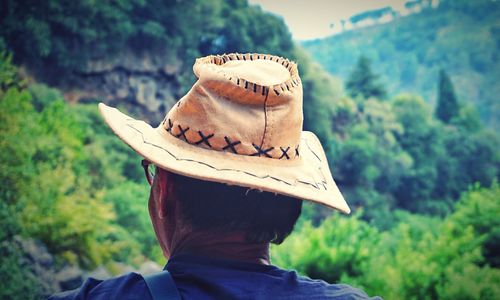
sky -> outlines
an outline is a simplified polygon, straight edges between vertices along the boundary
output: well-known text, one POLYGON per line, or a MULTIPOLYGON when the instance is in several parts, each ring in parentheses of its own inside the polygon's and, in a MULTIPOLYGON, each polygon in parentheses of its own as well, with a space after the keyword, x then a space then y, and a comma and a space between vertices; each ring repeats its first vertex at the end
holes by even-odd
POLYGON ((404 3, 409 0, 310 0, 249 0, 249 4, 256 4, 261 6, 263 10, 282 16, 292 34, 293 38, 297 40, 304 40, 325 37, 340 32, 340 20, 347 19, 353 15, 365 11, 390 6, 396 11, 400 11, 404 9, 404 3))

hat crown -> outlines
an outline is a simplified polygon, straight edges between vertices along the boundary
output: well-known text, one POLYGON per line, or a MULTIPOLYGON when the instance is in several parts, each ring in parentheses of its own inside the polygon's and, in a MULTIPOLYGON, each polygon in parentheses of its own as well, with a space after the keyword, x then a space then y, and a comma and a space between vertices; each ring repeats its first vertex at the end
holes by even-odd
POLYGON ((302 108, 302 88, 296 64, 286 59, 277 56, 258 54, 227 54, 204 57, 196 60, 193 69, 198 80, 187 94, 174 105, 159 127, 170 134, 191 144, 208 149, 236 154, 288 160, 300 157, 299 147, 303 121, 302 108))

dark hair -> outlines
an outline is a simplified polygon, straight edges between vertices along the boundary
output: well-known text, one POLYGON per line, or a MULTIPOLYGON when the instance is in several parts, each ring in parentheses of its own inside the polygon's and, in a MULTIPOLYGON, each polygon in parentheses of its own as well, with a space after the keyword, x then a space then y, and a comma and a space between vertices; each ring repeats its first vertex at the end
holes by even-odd
POLYGON ((195 229, 211 230, 218 232, 224 232, 245 231, 247 241, 257 243, 268 242, 279 244, 290 234, 301 212, 302 200, 290 197, 243 187, 199 180, 179 175, 173 173, 174 185, 174 191, 181 206, 181 215, 184 221, 195 229))

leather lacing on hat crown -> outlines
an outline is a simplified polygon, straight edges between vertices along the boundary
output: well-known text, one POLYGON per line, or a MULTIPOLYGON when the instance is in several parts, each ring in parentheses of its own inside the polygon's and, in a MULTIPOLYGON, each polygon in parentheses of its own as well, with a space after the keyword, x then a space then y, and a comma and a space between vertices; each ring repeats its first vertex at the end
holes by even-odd
POLYGON ((222 65, 229 61, 238 60, 256 60, 260 59, 273 61, 278 63, 285 67, 290 72, 290 78, 282 83, 267 86, 252 82, 236 76, 227 74, 221 69, 216 70, 216 72, 222 74, 226 79, 247 90, 252 91, 255 93, 261 93, 261 95, 265 95, 271 91, 275 93, 278 96, 284 92, 292 90, 292 89, 301 85, 301 81, 298 72, 297 64, 296 63, 285 58, 268 54, 246 53, 248 54, 232 53, 233 54, 213 55, 197 59, 195 64, 207 64, 222 65))
POLYGON ((278 159, 285 159, 287 160, 299 157, 299 145, 293 146, 281 146, 264 148, 253 143, 251 145, 255 152, 246 153, 238 149, 238 145, 242 145, 242 141, 232 139, 227 136, 223 136, 225 144, 221 147, 217 147, 211 144, 210 141, 222 139, 222 137, 213 133, 207 134, 200 130, 196 130, 198 135, 197 140, 188 138, 186 134, 192 129, 188 126, 183 126, 179 124, 174 125, 174 124, 170 118, 165 118, 162 122, 163 128, 172 135, 191 144, 202 146, 209 149, 228 152, 241 155, 264 157, 278 159), (281 151, 279 154, 269 153, 276 148, 281 151))

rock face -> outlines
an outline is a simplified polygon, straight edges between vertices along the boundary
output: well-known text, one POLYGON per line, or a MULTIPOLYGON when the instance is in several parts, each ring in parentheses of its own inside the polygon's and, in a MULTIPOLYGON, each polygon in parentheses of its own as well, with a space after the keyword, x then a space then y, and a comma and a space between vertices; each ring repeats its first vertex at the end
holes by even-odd
POLYGON ((55 279, 55 281, 59 286, 59 290, 71 290, 77 288, 82 284, 84 272, 79 268, 75 266, 66 266, 57 272, 55 279))
POLYGON ((59 290, 57 284, 54 280, 55 276, 54 267, 54 261, 52 256, 48 252, 46 248, 43 244, 31 239, 23 239, 17 235, 12 241, 17 249, 21 249, 23 253, 19 261, 19 265, 23 268, 29 270, 28 273, 33 275, 32 277, 37 279, 40 284, 40 294, 47 295, 59 290))
POLYGON ((142 118, 154 123, 160 122, 170 108, 181 96, 180 83, 187 73, 182 70, 190 69, 183 66, 181 61, 173 58, 167 53, 156 54, 150 53, 137 54, 125 49, 113 58, 91 60, 81 71, 76 72, 64 80, 64 84, 58 87, 63 91, 65 99, 71 102, 89 102, 102 101, 110 105, 124 108, 135 116, 142 118))
POLYGON ((14 241, 23 252, 22 258, 20 264, 30 272, 38 281, 41 287, 41 294, 47 296, 60 291, 69 290, 77 288, 82 284, 84 276, 84 271, 75 266, 69 266, 57 267, 55 263, 54 258, 48 251, 46 247, 42 242, 32 239, 24 239, 20 237, 15 237, 14 241))

